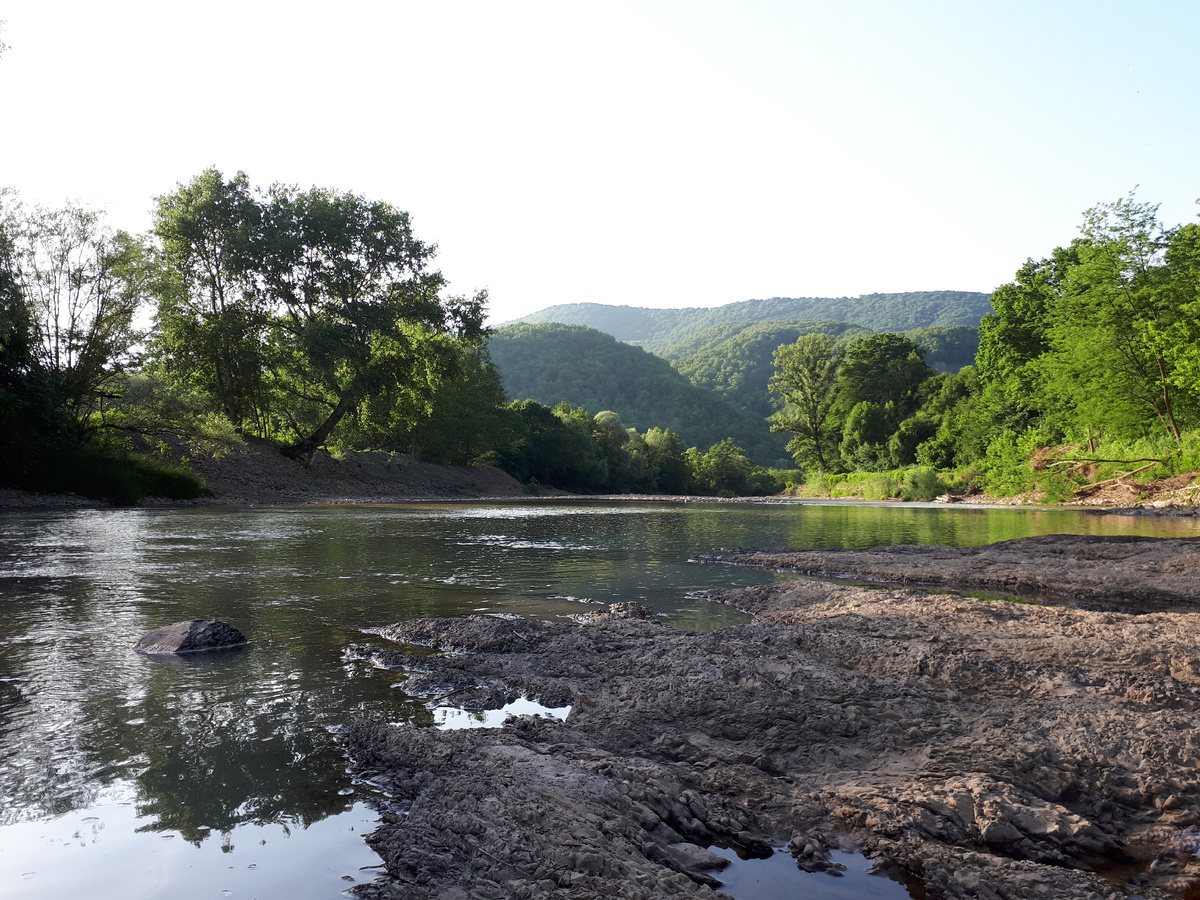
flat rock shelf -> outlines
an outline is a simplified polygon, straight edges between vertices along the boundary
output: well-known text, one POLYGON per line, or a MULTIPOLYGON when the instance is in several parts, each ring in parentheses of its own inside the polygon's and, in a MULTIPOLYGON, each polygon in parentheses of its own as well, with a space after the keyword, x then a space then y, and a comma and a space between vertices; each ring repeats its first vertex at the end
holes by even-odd
MULTIPOLYGON (((344 736, 356 773, 387 791, 381 825, 368 840, 385 861, 387 879, 356 890, 373 898, 524 898, 721 896, 721 870, 706 867, 703 847, 733 847, 753 856, 784 845, 804 871, 827 871, 839 850, 857 850, 894 876, 938 898, 1100 898, 1188 896, 1200 880, 1200 741, 1195 726, 1200 700, 1200 633, 1194 612, 1163 611, 1140 614, 981 600, 968 597, 803 581, 713 592, 711 599, 743 609, 754 621, 702 634, 676 630, 628 605, 571 622, 485 617, 417 619, 380 630, 394 645, 355 646, 350 653, 409 673, 404 690, 463 708, 495 709, 520 696, 571 709, 566 721, 515 716, 502 728, 447 731, 378 722, 356 722, 344 736), (399 645, 433 647, 439 654, 407 654, 399 645)), ((1196 541, 1162 541, 1150 556, 1131 553, 1129 540, 1092 541, 1060 551, 1108 558, 1135 583, 1148 571, 1159 595, 1181 603, 1194 597, 1196 541)), ((1038 552, 1050 553, 1055 540, 1039 538, 1038 552)))

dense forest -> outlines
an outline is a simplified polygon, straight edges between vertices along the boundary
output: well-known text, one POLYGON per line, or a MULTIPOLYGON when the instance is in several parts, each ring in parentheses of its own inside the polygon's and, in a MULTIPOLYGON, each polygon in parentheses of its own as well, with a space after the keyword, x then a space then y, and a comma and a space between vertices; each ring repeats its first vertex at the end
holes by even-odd
POLYGON ((1117 476, 1158 477, 1200 468, 1200 225, 1164 226, 1155 207, 1131 197, 1088 211, 1079 237, 1041 261, 1029 260, 992 297, 977 331, 978 294, 873 295, 851 301, 755 301, 709 310, 652 310, 633 323, 645 345, 671 337, 658 356, 582 325, 548 324, 485 329, 486 295, 448 296, 431 246, 414 235, 408 215, 383 202, 331 189, 274 185, 262 190, 211 169, 155 199, 153 228, 142 236, 113 231, 100 212, 72 204, 56 209, 25 205, 10 191, 0 192, 0 484, 34 490, 73 491, 129 503, 147 494, 192 497, 205 488, 186 466, 190 456, 227 453, 250 437, 273 441, 282 453, 306 464, 315 453, 383 449, 447 464, 501 466, 536 492, 544 485, 584 492, 775 493, 792 484, 817 493, 840 481, 869 476, 880 496, 923 496, 970 483, 1000 495, 1032 490, 1050 498, 1072 496, 1117 476), (805 317, 818 306, 842 319, 805 317))
POLYGON ((657 309, 589 303, 557 305, 522 318, 519 323, 558 323, 584 325, 612 335, 622 342, 635 344, 656 353, 666 351, 715 326, 731 324, 744 325, 767 321, 786 322, 813 320, 849 322, 873 331, 900 331, 926 327, 963 325, 975 327, 989 310, 989 295, 977 292, 933 291, 887 294, 873 294, 852 298, 775 298, 732 303, 713 308, 657 309))

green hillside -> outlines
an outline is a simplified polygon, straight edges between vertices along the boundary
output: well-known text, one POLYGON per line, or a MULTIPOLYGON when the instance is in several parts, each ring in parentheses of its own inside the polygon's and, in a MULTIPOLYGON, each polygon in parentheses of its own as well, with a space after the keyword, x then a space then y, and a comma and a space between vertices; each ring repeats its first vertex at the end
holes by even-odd
POLYGON ((771 433, 761 414, 738 407, 706 388, 695 385, 663 359, 588 327, 554 323, 514 325, 499 329, 489 340, 489 351, 511 399, 533 399, 550 407, 562 401, 596 412, 610 409, 618 414, 623 424, 642 430, 655 426, 675 430, 686 444, 705 449, 730 436, 760 464, 772 464, 787 457, 784 436, 771 433))
POLYGON ((739 302, 712 308, 659 309, 589 303, 556 305, 527 316, 518 322, 533 324, 554 322, 586 326, 612 335, 621 341, 638 345, 654 352, 664 351, 719 325, 780 321, 814 320, 848 322, 875 331, 905 331, 917 328, 962 325, 976 327, 984 314, 991 311, 988 293, 957 291, 931 291, 865 295, 855 298, 776 298, 739 302))
MULTIPOLYGON (((768 322, 746 325, 720 325, 709 329, 661 353, 684 375, 695 384, 713 391, 730 402, 765 417, 775 412, 777 397, 769 391, 769 380, 775 373, 773 357, 779 345, 794 343, 802 334, 819 333, 850 339, 871 333, 866 329, 842 322, 803 321, 791 324, 768 322)), ((973 362, 978 343, 978 328, 965 326, 912 329, 904 334, 926 351, 925 361, 937 371, 956 371, 973 362)))

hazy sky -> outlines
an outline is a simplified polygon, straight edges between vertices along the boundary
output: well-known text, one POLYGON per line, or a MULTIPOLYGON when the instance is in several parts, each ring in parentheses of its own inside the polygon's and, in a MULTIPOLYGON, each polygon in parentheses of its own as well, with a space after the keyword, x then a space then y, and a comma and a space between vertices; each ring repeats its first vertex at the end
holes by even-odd
POLYGON ((457 294, 488 288, 494 323, 558 303, 590 301, 648 306, 705 306, 769 296, 854 296, 865 292, 949 289, 991 291, 1030 256, 1039 257, 1074 237, 1084 209, 1138 190, 1171 223, 1193 220, 1200 191, 1200 100, 1196 69, 1200 2, 834 0, 783 2, 429 2, 72 2, 5 0, 0 9, 8 51, 0 59, 0 180, 30 201, 58 204, 69 196, 108 209, 112 225, 134 231, 147 229, 152 198, 212 165, 263 186, 278 181, 355 191, 410 211, 418 236, 439 245, 438 263, 457 294))

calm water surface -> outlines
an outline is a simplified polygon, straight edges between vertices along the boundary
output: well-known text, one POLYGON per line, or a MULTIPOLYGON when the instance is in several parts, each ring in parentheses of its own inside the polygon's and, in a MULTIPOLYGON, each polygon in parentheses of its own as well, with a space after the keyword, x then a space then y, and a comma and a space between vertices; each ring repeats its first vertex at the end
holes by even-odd
POLYGON ((332 732, 359 717, 432 724, 431 710, 396 688, 398 675, 342 659, 345 644, 371 639, 361 631, 414 616, 501 613, 553 617, 584 611, 583 601, 635 600, 648 604, 678 627, 703 631, 744 620, 739 613, 693 596, 704 588, 772 582, 771 573, 687 564, 688 556, 734 546, 859 547, 898 543, 976 545, 1019 536, 1059 532, 1183 536, 1200 532, 1194 521, 1084 515, 1076 512, 853 505, 553 503, 200 510, 15 511, 0 513, 0 897, 328 898, 373 875, 378 861, 360 839, 374 821, 363 786, 352 783, 332 732), (225 618, 253 639, 245 650, 164 660, 139 656, 129 649, 142 633, 159 625, 199 617, 225 618))

